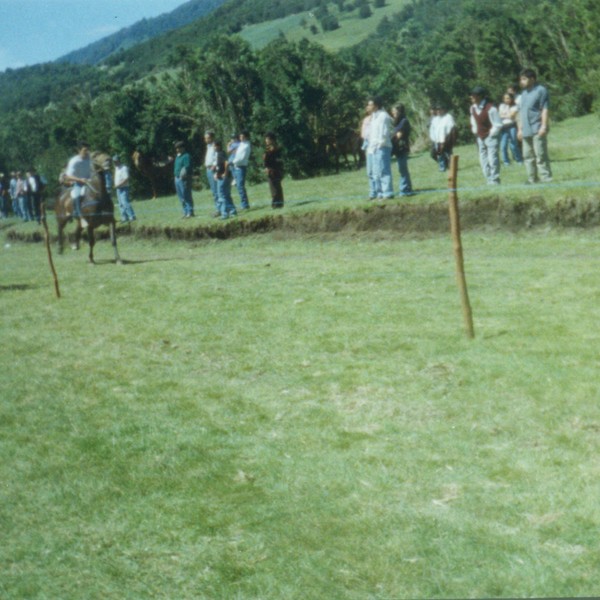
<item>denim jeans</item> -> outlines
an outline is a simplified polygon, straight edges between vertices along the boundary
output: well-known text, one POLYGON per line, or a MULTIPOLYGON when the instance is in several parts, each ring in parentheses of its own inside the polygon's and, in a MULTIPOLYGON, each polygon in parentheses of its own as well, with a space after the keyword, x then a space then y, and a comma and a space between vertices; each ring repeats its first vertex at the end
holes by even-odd
POLYGON ((391 166, 391 147, 385 147, 379 148, 373 152, 373 176, 378 198, 391 198, 394 196, 391 166))
POLYGON ((240 197, 241 205, 243 209, 249 209, 249 203, 245 185, 247 169, 247 166, 240 166, 238 167, 233 167, 233 175, 235 179, 237 189, 240 197))
POLYGON ((19 208, 20 216, 24 221, 28 221, 32 220, 31 212, 29 205, 29 199, 27 195, 23 194, 18 197, 18 204, 19 208))
POLYGON ((221 179, 216 180, 217 192, 218 196, 220 213, 222 218, 227 218, 230 216, 235 216, 237 213, 236 208, 233 202, 231 194, 231 186, 232 180, 231 176, 225 176, 221 179))
POLYGON ((73 216, 78 218, 82 216, 81 213, 81 200, 83 196, 85 199, 86 190, 86 186, 82 184, 75 182, 71 190, 71 197, 73 201, 73 216))
POLYGON ((182 206, 184 216, 193 216, 194 212, 194 208, 192 195, 191 186, 187 180, 177 177, 175 179, 175 185, 177 194, 182 206))
POLYGON ((213 197, 214 202, 215 210, 220 213, 220 209, 217 188, 217 183, 214 177, 215 172, 211 169, 207 168, 206 170, 206 174, 210 190, 213 197))
POLYGON ((374 176, 373 167, 373 154, 366 152, 366 168, 369 186, 369 198, 374 200, 377 196, 377 187, 374 176))
POLYGON ((397 157, 397 162, 400 175, 400 181, 399 192, 401 196, 409 195, 412 194, 412 185, 410 176, 408 168, 408 153, 403 153, 397 157))
POLYGON ((135 214, 130 202, 129 195, 129 186, 116 188, 118 203, 122 221, 128 221, 135 220, 136 218, 135 214))
POLYGON ((511 162, 508 153, 509 143, 513 159, 518 163, 522 163, 523 161, 517 137, 517 125, 502 129, 500 144, 503 163, 508 166, 511 162))
POLYGON ((479 151, 479 157, 482 170, 488 184, 500 184, 500 178, 499 143, 498 137, 487 136, 484 140, 477 136, 477 140, 479 151))

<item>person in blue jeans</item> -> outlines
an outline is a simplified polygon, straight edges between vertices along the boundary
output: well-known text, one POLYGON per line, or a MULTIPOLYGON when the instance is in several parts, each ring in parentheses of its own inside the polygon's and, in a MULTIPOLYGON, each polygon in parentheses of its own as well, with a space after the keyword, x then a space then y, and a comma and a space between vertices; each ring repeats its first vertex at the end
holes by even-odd
POLYGON ((410 151, 410 139, 411 127, 406 115, 405 105, 399 104, 392 108, 392 116, 394 128, 392 132, 392 155, 396 158, 400 175, 400 185, 399 196, 408 196, 413 194, 412 185, 408 167, 408 158, 410 151))
POLYGON ((232 159, 232 170, 236 185, 239 194, 242 209, 247 210, 250 208, 248 197, 245 184, 247 171, 251 152, 251 146, 248 131, 242 131, 239 136, 239 141, 232 159))
POLYGON ((215 140, 214 146, 216 157, 216 167, 214 176, 216 183, 221 219, 237 216, 237 211, 231 195, 231 188, 232 178, 226 153, 223 151, 221 143, 215 140))
POLYGON ((177 194, 182 206, 183 212, 183 218, 189 218, 194 217, 194 206, 191 187, 192 175, 192 171, 190 155, 186 152, 184 143, 180 141, 175 144, 176 156, 174 164, 174 170, 175 186, 177 194))
POLYGON ((367 153, 372 154, 372 173, 377 199, 390 199, 394 196, 391 166, 392 136, 392 119, 383 107, 382 97, 374 96, 368 100, 367 111, 372 115, 369 128, 367 153))
POLYGON ((522 157, 517 137, 518 128, 517 121, 519 111, 514 99, 514 95, 508 92, 503 95, 503 102, 499 105, 498 110, 502 122, 502 126, 500 143, 502 159, 505 166, 509 166, 511 163, 508 152, 509 144, 514 161, 520 164, 524 163, 522 157))
POLYGON ((119 156, 115 155, 112 159, 115 168, 114 179, 114 186, 116 190, 118 204, 121 216, 121 222, 124 223, 136 220, 135 213, 132 206, 131 206, 129 194, 129 170, 127 166, 122 164, 119 156))

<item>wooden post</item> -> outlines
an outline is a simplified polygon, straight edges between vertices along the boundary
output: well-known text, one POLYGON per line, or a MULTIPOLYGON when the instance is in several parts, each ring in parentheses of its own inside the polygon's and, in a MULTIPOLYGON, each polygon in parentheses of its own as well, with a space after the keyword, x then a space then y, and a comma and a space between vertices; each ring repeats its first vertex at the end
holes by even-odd
POLYGON ((59 298, 61 297, 60 293, 58 277, 53 262, 50 244, 50 236, 47 224, 46 215, 46 211, 45 202, 42 202, 41 207, 41 217, 44 230, 45 234, 45 242, 49 264, 53 277, 56 297, 59 298))
POLYGON ((449 210, 452 236, 456 266, 456 273, 461 299, 464 320, 467 336, 471 339, 475 337, 472 314, 467 288, 462 247, 460 222, 458 204, 457 185, 458 163, 459 157, 454 154, 451 158, 450 170, 448 178, 449 194, 449 210))

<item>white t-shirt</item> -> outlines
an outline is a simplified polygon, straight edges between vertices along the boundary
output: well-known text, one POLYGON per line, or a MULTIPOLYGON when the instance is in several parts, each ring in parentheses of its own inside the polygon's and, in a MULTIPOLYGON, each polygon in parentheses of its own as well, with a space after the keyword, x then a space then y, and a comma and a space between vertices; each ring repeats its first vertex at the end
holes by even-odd
POLYGON ((128 167, 124 165, 119 166, 115 166, 114 182, 115 188, 124 187, 128 187, 129 172, 128 167))

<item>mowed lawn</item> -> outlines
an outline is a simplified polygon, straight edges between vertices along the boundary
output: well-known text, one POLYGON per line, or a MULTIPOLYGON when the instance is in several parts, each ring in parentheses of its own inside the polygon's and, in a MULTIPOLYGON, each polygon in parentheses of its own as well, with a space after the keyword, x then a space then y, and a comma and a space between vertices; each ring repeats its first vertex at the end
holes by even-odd
POLYGON ((112 254, 106 240, 97 245, 97 267, 87 266, 84 251, 55 257, 63 298, 55 300, 43 244, 12 243, 1 248, 0 509, 0 597, 10 599, 361 599, 595 595, 600 587, 600 427, 599 386, 600 256, 597 231, 544 231, 530 233, 470 232, 464 236, 465 260, 476 330, 475 341, 465 337, 450 241, 445 235, 424 239, 380 233, 283 239, 282 234, 198 244, 121 239, 122 267, 107 262, 112 254))

